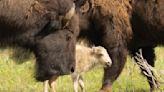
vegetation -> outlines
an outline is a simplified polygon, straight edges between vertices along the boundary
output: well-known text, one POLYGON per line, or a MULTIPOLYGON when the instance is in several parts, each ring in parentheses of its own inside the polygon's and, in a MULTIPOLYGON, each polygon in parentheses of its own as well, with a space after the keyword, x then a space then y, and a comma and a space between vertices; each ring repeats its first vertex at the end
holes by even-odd
MULTIPOLYGON (((36 82, 36 81, 33 76, 34 76, 34 65, 35 63, 34 56, 30 54, 29 51, 25 51, 21 50, 18 48, 14 50, 10 48, 2 48, 4 49, 0 49, 0 92, 42 92, 43 88, 43 86, 41 82, 36 82), (22 53, 23 52, 28 52, 28 53, 28 54, 22 53)), ((130 58, 128 58, 126 65, 121 75, 116 81, 113 86, 113 91, 116 92, 149 92, 149 87, 146 78, 142 76, 138 67, 136 63, 130 58)), ((86 92, 97 92, 101 87, 102 78, 103 74, 103 70, 102 66, 100 66, 85 74, 84 75, 85 88, 86 92)), ((58 79, 57 82, 57 92, 72 92, 73 90, 72 84, 71 81, 71 77, 67 75, 68 76, 63 76, 58 79)), ((157 72, 159 75, 163 80, 164 82, 164 48, 160 47, 159 46, 156 50, 157 59, 156 60, 156 68, 157 72)), ((164 91, 164 84, 161 84, 160 88, 160 92, 164 91)))

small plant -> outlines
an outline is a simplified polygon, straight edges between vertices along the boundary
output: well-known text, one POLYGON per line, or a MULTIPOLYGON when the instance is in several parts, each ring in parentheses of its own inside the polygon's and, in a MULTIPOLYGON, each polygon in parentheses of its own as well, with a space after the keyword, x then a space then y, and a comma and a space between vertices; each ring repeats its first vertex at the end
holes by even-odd
POLYGON ((144 73, 143 74, 151 78, 152 78, 152 84, 154 85, 155 89, 160 89, 160 83, 163 83, 164 83, 164 82, 162 82, 162 78, 160 77, 155 69, 147 63, 147 62, 146 58, 145 60, 142 54, 142 49, 140 49, 138 54, 137 52, 135 57, 134 55, 134 57, 138 62, 137 63, 141 69, 146 70, 142 72, 144 73))

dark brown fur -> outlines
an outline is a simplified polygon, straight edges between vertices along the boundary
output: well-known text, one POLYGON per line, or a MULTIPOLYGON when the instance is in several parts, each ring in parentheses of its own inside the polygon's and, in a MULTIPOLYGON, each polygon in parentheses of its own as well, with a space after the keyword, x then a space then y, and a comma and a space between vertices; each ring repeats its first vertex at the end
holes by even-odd
POLYGON ((15 46, 13 45, 25 47, 24 48, 26 49, 30 49, 35 54, 36 58, 36 79, 40 81, 44 81, 44 80, 48 79, 54 75, 61 75, 68 74, 72 72, 75 64, 75 56, 74 54, 76 37, 79 31, 78 28, 78 18, 75 14, 69 21, 69 25, 67 27, 63 28, 62 19, 59 17, 64 16, 65 16, 68 11, 70 10, 73 5, 73 1, 71 0, 0 0, 0 42, 1 46, 15 46))
MULTIPOLYGON (((132 6, 132 18, 131 20, 133 32, 134 35, 130 45, 129 46, 130 51, 131 49, 132 55, 135 55, 139 48, 140 49, 141 47, 143 54, 143 56, 147 61, 150 65, 154 67, 155 62, 155 57, 154 48, 159 45, 164 45, 164 17, 164 1, 162 0, 132 0, 131 4, 132 6)), ((155 89, 154 85, 152 83, 152 78, 147 76, 148 81, 150 85, 151 91, 155 89)), ((143 71, 145 71, 146 70, 140 69, 143 71)))
POLYGON ((111 90, 111 86, 114 81, 119 75, 125 63, 127 55, 127 46, 132 37, 132 32, 130 22, 130 16, 129 16, 131 8, 128 1, 126 0, 121 0, 123 2, 120 2, 120 0, 89 0, 79 9, 80 14, 81 12, 80 19, 80 25, 81 31, 79 37, 80 38, 85 38, 87 39, 92 43, 96 45, 100 45, 106 48, 113 62, 112 67, 105 68, 104 79, 102 89, 102 91, 107 92, 108 92, 111 90), (116 7, 117 5, 117 9, 116 7))
MULTIPOLYGON (((101 92, 111 92, 112 90, 111 86, 113 83, 117 78, 121 72, 124 66, 126 59, 128 49, 134 56, 136 51, 137 52, 139 48, 143 48, 143 54, 144 56, 147 60, 150 65, 154 66, 154 60, 155 56, 153 48, 158 45, 163 45, 164 43, 164 18, 163 20, 164 14, 164 5, 163 7, 164 1, 160 0, 86 0, 85 4, 82 5, 84 6, 79 8, 80 16, 80 25, 81 31, 79 37, 80 38, 86 38, 92 43, 96 45, 101 45, 107 49, 111 58, 113 62, 112 67, 105 68, 104 71, 104 79, 102 87, 101 92)), ((151 87, 151 90, 155 87, 149 82, 151 87)), ((151 80, 148 76, 148 80, 151 81, 151 80)))

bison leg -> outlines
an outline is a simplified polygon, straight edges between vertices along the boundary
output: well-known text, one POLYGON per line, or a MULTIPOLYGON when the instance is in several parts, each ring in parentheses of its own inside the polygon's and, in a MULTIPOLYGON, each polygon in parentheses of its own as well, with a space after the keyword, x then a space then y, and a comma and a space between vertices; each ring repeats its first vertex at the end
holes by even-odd
POLYGON ((48 80, 46 80, 45 82, 44 80, 43 86, 44 86, 43 90, 45 91, 42 92, 48 92, 48 80))
MULTIPOLYGON (((127 53, 127 49, 126 48, 123 44, 123 42, 121 45, 121 42, 118 46, 114 46, 114 48, 112 48, 109 46, 104 46, 108 51, 110 56, 112 60, 112 65, 113 66, 104 68, 104 73, 103 84, 101 89, 100 92, 112 92, 112 85, 113 83, 117 78, 121 72, 126 62, 127 53)), ((110 45, 110 42, 109 43, 110 45)))
POLYGON ((72 74, 72 80, 73 84, 74 92, 78 92, 78 88, 79 84, 78 79, 79 81, 79 74, 72 74))
POLYGON ((49 83, 49 84, 51 92, 56 92, 56 87, 55 89, 56 85, 56 81, 58 77, 59 76, 54 76, 48 81, 49 83))
MULTIPOLYGON (((143 58, 147 60, 147 63, 153 67, 154 67, 155 61, 154 63, 155 59, 154 47, 142 47, 141 50, 142 48, 142 52, 143 58)), ((151 76, 148 76, 144 75, 146 76, 150 86, 150 91, 152 91, 156 88, 154 84, 153 86, 153 81, 151 76)), ((135 50, 131 53, 133 53, 134 56, 138 50, 139 52, 138 48, 137 50, 135 50)), ((145 70, 140 67, 140 68, 142 71, 142 73, 147 71, 145 70)), ((154 82, 158 85, 156 86, 159 86, 157 81, 154 82)), ((134 61, 139 62, 137 60, 134 61)), ((153 74, 153 71, 151 71, 152 73, 153 74)), ((153 76, 154 76, 155 75, 153 75, 153 76)))

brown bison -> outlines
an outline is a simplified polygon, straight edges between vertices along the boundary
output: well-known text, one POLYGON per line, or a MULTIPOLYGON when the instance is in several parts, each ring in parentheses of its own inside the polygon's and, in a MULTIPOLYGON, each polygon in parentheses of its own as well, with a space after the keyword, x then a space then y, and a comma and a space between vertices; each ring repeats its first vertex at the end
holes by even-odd
MULTIPOLYGON (((164 45, 164 0, 133 0, 131 1, 132 9, 132 16, 131 21, 133 33, 133 38, 130 44, 129 45, 129 49, 132 53, 132 55, 135 55, 135 51, 136 53, 141 47, 143 54, 143 56, 147 61, 150 65, 154 67, 155 62, 155 57, 154 48, 159 45, 164 45)), ((155 87, 153 84, 152 78, 147 76, 148 81, 151 89, 150 88, 151 92, 155 87)), ((140 69, 143 71, 146 71, 142 69, 140 69)))
MULTIPOLYGON (((164 1, 162 0, 78 0, 76 1, 77 5, 82 5, 82 7, 78 7, 78 10, 80 14, 80 33, 79 38, 84 38, 88 39, 91 43, 96 45, 100 45, 106 48, 113 62, 111 67, 104 68, 104 73, 103 84, 101 90, 101 92, 111 92, 112 90, 112 85, 113 83, 117 78, 121 72, 124 66, 127 57, 128 51, 133 54, 134 56, 136 51, 137 52, 139 48, 143 48, 143 55, 147 60, 150 65, 154 66, 154 59, 155 57, 153 48, 157 46, 158 45, 163 45, 164 43, 164 18, 163 20, 164 14, 164 1)), ((152 90, 154 89, 154 85, 153 87, 151 80, 152 81, 149 77, 146 78, 148 78, 151 89, 152 90)))
POLYGON ((119 75, 126 61, 127 54, 128 50, 128 45, 132 37, 132 33, 130 21, 130 16, 129 16, 131 9, 130 5, 128 1, 129 0, 122 0, 120 3, 120 0, 89 0, 81 4, 84 6, 78 8, 77 10, 79 11, 80 23, 80 33, 78 38, 83 38, 88 39, 90 43, 95 45, 98 46, 98 45, 102 46, 106 48, 113 62, 111 67, 104 68, 104 76, 103 85, 101 91, 104 92, 110 92, 111 90, 111 86, 114 81, 119 75))
POLYGON ((3 46, 20 46, 26 48, 24 49, 29 49, 35 54, 36 58, 36 79, 40 81, 45 81, 43 80, 49 79, 54 75, 63 75, 68 74, 74 71, 75 60, 74 56, 75 57, 74 53, 75 47, 76 37, 79 31, 78 28, 78 18, 75 13, 75 6, 72 0, 0 0, 0 45, 3 46))

